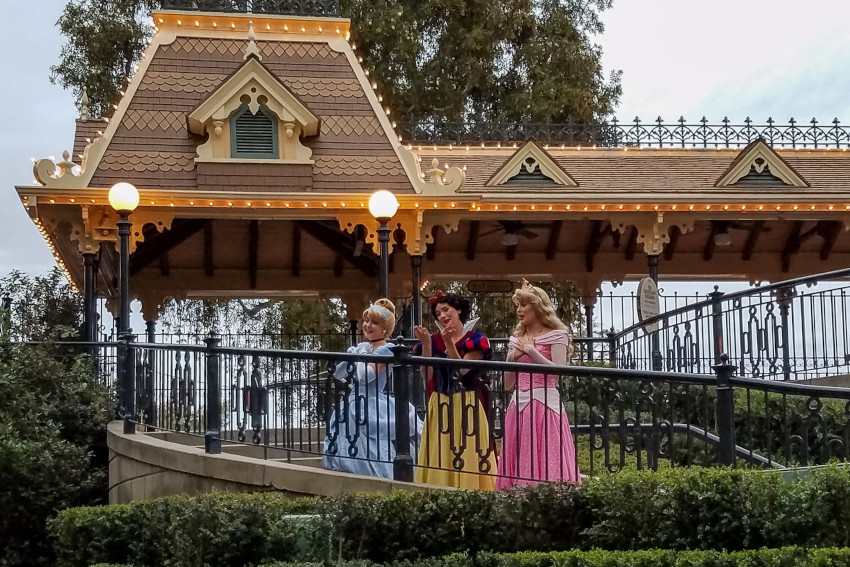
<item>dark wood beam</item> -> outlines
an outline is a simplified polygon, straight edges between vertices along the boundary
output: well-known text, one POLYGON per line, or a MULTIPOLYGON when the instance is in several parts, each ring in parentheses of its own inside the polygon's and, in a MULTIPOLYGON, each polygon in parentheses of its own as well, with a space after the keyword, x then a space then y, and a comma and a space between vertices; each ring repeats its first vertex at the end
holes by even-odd
POLYGON ((342 277, 343 273, 344 263, 344 259, 342 254, 338 252, 335 254, 334 265, 334 276, 338 278, 342 277))
POLYGON ((765 232, 765 221, 759 220, 754 222, 750 230, 742 255, 742 260, 747 261, 751 259, 755 246, 759 237, 762 232, 765 232))
POLYGON ((170 264, 169 253, 165 251, 160 257, 159 262, 160 272, 163 277, 168 277, 170 274, 170 264))
POLYGON ((506 247, 506 258, 508 261, 512 261, 515 259, 516 253, 517 245, 511 245, 506 247))
POLYGON ((718 232, 717 225, 712 222, 711 225, 711 229, 704 247, 703 254, 703 261, 709 261, 712 259, 716 246, 715 240, 715 236, 718 232))
POLYGON ((433 241, 426 245, 426 259, 432 262, 435 258, 436 249, 438 238, 438 231, 439 227, 433 227, 431 232, 433 241))
POLYGON ((594 220, 591 229, 585 252, 586 272, 592 272, 594 268, 594 259, 606 237, 610 234, 612 230, 609 221, 594 220))
POLYGON ((563 224, 563 220, 558 220, 553 222, 550 228, 549 236, 544 257, 548 260, 553 260, 557 249, 557 245, 563 224))
POLYGON ((626 260, 629 261, 633 260, 636 251, 637 243, 638 231, 637 227, 631 227, 629 239, 626 246, 625 255, 626 260))
POLYGON ((169 251, 175 248, 183 242, 204 228, 209 221, 206 219, 174 219, 171 228, 146 238, 144 242, 138 244, 135 251, 130 258, 130 275, 136 274, 169 251))
POLYGON ((475 220, 470 222, 469 234, 466 249, 466 259, 469 261, 474 261, 477 247, 477 240, 480 228, 480 221, 475 220))
POLYGON ((292 277, 300 277, 301 263, 301 226, 297 223, 293 223, 292 234, 292 248, 291 271, 292 277))
POLYGON ((205 275, 208 277, 214 277, 214 259, 213 236, 213 222, 209 221, 204 228, 204 259, 205 275))
POLYGON ((671 261, 675 252, 677 246, 682 233, 680 228, 676 225, 670 228, 669 237, 669 241, 664 248, 664 259, 667 261, 671 261))
POLYGON ((250 289, 257 289, 258 265, 259 235, 259 220, 254 219, 249 222, 249 237, 248 254, 249 281, 250 289))
POLYGON ((838 237, 842 231, 843 223, 839 221, 820 221, 819 224, 821 227, 820 234, 824 240, 823 244, 820 251, 820 259, 824 261, 828 260, 830 254, 838 237))
POLYGON ((355 255, 358 241, 355 236, 342 232, 333 222, 301 220, 296 222, 302 229, 333 252, 341 254, 344 260, 369 277, 377 277, 378 263, 376 253, 365 247, 361 248, 359 255, 355 255))

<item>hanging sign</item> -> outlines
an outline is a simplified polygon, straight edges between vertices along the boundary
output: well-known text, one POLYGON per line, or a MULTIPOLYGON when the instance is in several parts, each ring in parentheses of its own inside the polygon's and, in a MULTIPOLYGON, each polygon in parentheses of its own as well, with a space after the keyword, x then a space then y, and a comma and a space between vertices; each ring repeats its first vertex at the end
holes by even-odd
MULTIPOLYGON (((657 285, 653 279, 649 277, 644 277, 639 283, 637 292, 638 296, 637 307, 638 320, 642 322, 660 314, 660 306, 658 289, 657 285)), ((659 322, 657 321, 643 327, 645 333, 649 334, 659 329, 659 322)))
POLYGON ((467 287, 470 293, 510 293, 514 288, 513 282, 509 280, 471 280, 467 283, 467 287))

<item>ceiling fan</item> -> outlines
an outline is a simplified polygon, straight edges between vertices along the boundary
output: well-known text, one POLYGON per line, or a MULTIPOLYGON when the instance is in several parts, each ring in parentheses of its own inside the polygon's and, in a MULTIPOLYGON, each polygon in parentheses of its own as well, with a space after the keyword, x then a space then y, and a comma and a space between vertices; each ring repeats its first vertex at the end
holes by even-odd
POLYGON ((720 246, 726 246, 730 245, 732 241, 729 232, 730 229, 743 230, 748 230, 750 231, 755 229, 761 232, 769 232, 772 228, 756 224, 757 221, 736 221, 712 220, 711 223, 713 237, 715 245, 720 246))
POLYGON ((499 232, 503 232, 501 239, 501 243, 506 246, 515 246, 519 241, 520 236, 530 239, 536 238, 540 235, 529 229, 527 225, 522 221, 516 220, 498 220, 499 226, 485 233, 481 234, 482 237, 491 234, 499 232))

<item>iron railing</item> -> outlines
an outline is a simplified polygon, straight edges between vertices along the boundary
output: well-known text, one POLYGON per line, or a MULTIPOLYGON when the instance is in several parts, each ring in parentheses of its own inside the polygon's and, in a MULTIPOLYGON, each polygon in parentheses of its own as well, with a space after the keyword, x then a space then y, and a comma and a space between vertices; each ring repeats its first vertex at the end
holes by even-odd
POLYGON ((741 148, 760 137, 773 148, 828 149, 845 149, 850 147, 850 130, 836 118, 827 125, 822 125, 814 118, 807 122, 799 122, 792 118, 785 125, 768 118, 764 124, 756 124, 748 117, 741 123, 734 123, 726 117, 718 123, 711 123, 704 117, 696 122, 688 122, 682 117, 672 123, 666 122, 659 116, 655 121, 644 122, 637 118, 629 122, 621 122, 615 117, 609 121, 552 123, 480 122, 455 122, 430 119, 400 124, 400 133, 405 143, 415 145, 438 144, 468 145, 522 142, 529 139, 553 145, 578 146, 663 148, 741 148))
POLYGON ((850 268, 831 272, 798 278, 728 294, 716 291, 705 300, 672 310, 611 335, 617 366, 623 368, 664 370, 674 372, 711 373, 721 353, 727 353, 736 364, 739 375, 776 380, 805 380, 850 374, 850 328, 847 323, 850 312, 850 268))
MULTIPOLYGON (((241 445, 255 446, 263 457, 319 466, 335 459, 372 465, 401 479, 411 479, 413 466, 476 470, 480 474, 495 474, 494 462, 505 457, 506 415, 512 394, 501 388, 507 371, 541 375, 540 365, 487 361, 467 361, 412 357, 407 347, 394 348, 394 356, 225 348, 212 336, 205 346, 122 343, 115 347, 126 353, 118 359, 131 361, 121 387, 128 430, 175 431, 204 438, 207 451, 242 451, 241 445), (458 457, 449 462, 416 464, 423 440, 409 409, 420 369, 448 367, 455 381, 472 368, 486 372, 486 401, 479 406, 452 396, 442 400, 440 430, 460 434, 450 448, 458 457), (363 380, 359 372, 369 364, 388 369, 386 386, 363 380), (378 414, 396 416, 393 423, 372 419, 378 414), (452 415, 461 415, 464 423, 452 422, 452 415)), ((550 404, 545 390, 532 411, 543 411, 545 405, 564 407, 569 419, 576 465, 583 475, 603 474, 629 468, 647 469, 714 464, 766 467, 786 467, 847 460, 850 443, 850 390, 733 376, 737 367, 724 358, 711 375, 579 366, 546 366, 546 375, 554 379, 561 402, 550 404)), ((537 432, 542 449, 560 441, 560 436, 537 432)), ((427 430, 434 415, 417 412, 427 430)), ((527 471, 514 480, 546 479, 527 471)))
POLYGON ((162 0, 161 5, 163 9, 211 12, 244 13, 323 17, 339 17, 340 13, 339 0, 162 0))

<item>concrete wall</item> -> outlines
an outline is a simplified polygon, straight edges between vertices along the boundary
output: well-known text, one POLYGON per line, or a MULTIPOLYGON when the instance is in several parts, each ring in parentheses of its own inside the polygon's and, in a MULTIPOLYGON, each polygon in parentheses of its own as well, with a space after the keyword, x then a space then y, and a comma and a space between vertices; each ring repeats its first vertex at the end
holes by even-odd
POLYGON ((306 495, 332 496, 347 492, 372 492, 396 489, 417 490, 429 487, 378 478, 328 471, 318 467, 277 461, 250 456, 243 454, 254 452, 261 455, 262 447, 247 449, 243 444, 234 448, 235 455, 227 452, 210 456, 203 451, 203 438, 171 433, 163 434, 123 434, 123 422, 115 421, 108 425, 109 469, 109 503, 114 504, 178 494, 198 494, 217 490, 246 492, 251 491, 279 491, 295 496, 306 495))

